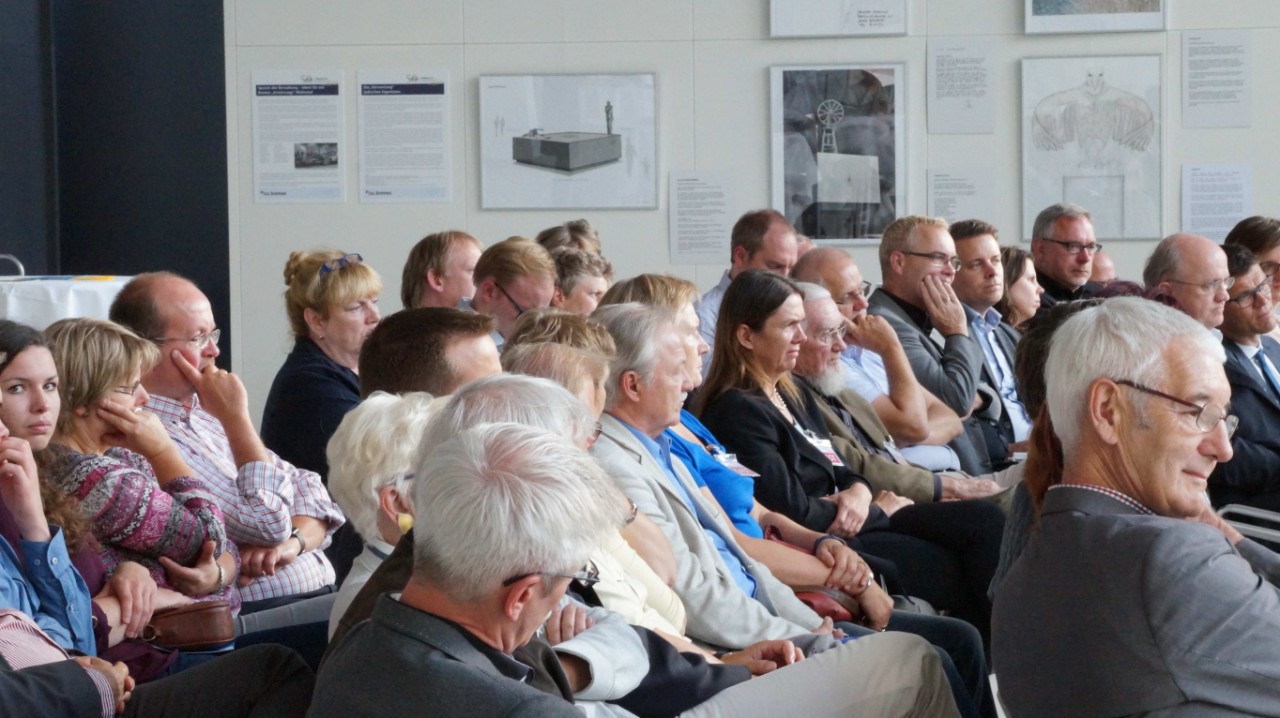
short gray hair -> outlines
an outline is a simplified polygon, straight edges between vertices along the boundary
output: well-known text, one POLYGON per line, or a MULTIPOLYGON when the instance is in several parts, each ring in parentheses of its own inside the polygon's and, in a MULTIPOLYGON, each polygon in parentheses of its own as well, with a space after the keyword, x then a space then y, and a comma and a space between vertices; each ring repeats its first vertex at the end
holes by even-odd
POLYGON ((1046 401, 1055 432, 1062 443, 1064 454, 1074 450, 1081 441, 1083 424, 1087 421, 1086 402, 1090 385, 1099 378, 1124 379, 1157 388, 1166 372, 1165 347, 1184 337, 1195 345, 1191 351, 1201 352, 1219 362, 1225 362, 1225 350, 1206 328, 1185 314, 1160 303, 1137 297, 1117 297, 1079 312, 1066 321, 1053 336, 1045 369, 1046 401))
POLYGON ((428 426, 420 451, 424 454, 434 451, 434 447, 448 440, 452 434, 484 423, 516 423, 537 428, 561 436, 575 444, 582 444, 594 427, 594 419, 583 402, 566 388, 548 379, 522 375, 502 374, 483 378, 467 384, 452 395, 428 426))
POLYGON ((1053 227, 1057 220, 1064 218, 1073 220, 1082 218, 1093 222, 1090 213, 1082 207, 1073 203, 1057 203, 1047 207, 1038 214, 1033 225, 1032 239, 1053 239, 1052 234, 1053 227))
POLYGON ((1165 238, 1158 244, 1145 263, 1143 271, 1143 282, 1148 287, 1153 287, 1171 277, 1175 273, 1182 261, 1181 243, 1175 239, 1179 236, 1175 234, 1165 238))
POLYGON ((424 454, 414 473, 431 480, 417 480, 412 491, 418 509, 414 545, 414 576, 460 602, 479 601, 499 590, 506 579, 533 573, 569 574, 579 570, 608 534, 619 529, 623 520, 622 502, 610 498, 611 479, 590 456, 563 437, 536 428, 512 423, 493 423, 463 429, 424 454))
POLYGON ((606 409, 614 408, 620 399, 620 382, 622 375, 629 371, 635 371, 645 383, 652 381, 659 358, 659 343, 655 341, 661 332, 673 326, 674 314, 667 309, 661 307, 631 302, 600 307, 591 316, 604 325, 614 339, 617 351, 611 362, 609 379, 606 385, 606 409))
POLYGON ((366 542, 381 539, 377 526, 380 489, 394 485, 408 504, 412 506, 409 490, 412 480, 409 475, 417 454, 418 445, 433 411, 433 397, 425 392, 410 392, 400 396, 377 391, 347 413, 327 444, 328 474, 328 489, 355 529, 366 542))

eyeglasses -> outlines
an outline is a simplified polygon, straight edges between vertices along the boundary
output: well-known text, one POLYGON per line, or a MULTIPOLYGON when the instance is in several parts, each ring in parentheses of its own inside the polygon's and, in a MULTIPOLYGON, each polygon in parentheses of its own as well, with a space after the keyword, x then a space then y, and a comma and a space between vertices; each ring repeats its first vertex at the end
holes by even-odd
POLYGON ((362 263, 363 259, 361 255, 357 253, 350 253, 343 256, 328 260, 321 267, 319 271, 319 276, 323 277, 329 273, 351 265, 362 263))
POLYGON ((1198 283, 1172 279, 1166 280, 1174 283, 1196 287, 1209 294, 1216 294, 1219 289, 1228 290, 1235 284, 1235 277, 1226 277, 1203 283, 1198 283))
POLYGON ((816 328, 811 336, 821 343, 826 344, 831 344, 839 337, 843 335, 844 327, 843 323, 829 327, 822 327, 816 328))
POLYGON ((836 304, 841 306, 846 305, 856 299, 864 299, 870 294, 873 285, 867 281, 862 281, 857 289, 851 291, 842 297, 835 300, 836 304))
POLYGON ((1075 256, 1085 251, 1090 258, 1103 248, 1103 243, 1098 243, 1086 244, 1078 242, 1070 242, 1051 239, 1043 236, 1041 240, 1059 245, 1063 247, 1067 254, 1075 256))
POLYGON ((1228 439, 1233 435, 1239 423, 1238 417, 1227 413, 1225 409, 1217 404, 1209 403, 1199 405, 1128 380, 1112 380, 1116 383, 1198 410, 1195 416, 1195 425, 1204 433, 1209 433, 1216 427, 1219 422, 1223 422, 1228 439))
POLYGON ((509 586, 525 578, 535 575, 540 575, 552 577, 567 578, 577 581, 587 587, 591 587, 600 581, 599 572, 594 563, 589 562, 582 570, 571 574, 563 574, 544 572, 532 572, 514 576, 503 581, 503 586, 509 586))
POLYGON ((1246 308, 1250 306, 1260 297, 1268 300, 1272 295, 1271 283, 1268 278, 1253 288, 1228 299, 1229 302, 1235 303, 1239 307, 1246 308))
POLYGON ((517 302, 510 295, 500 284, 495 283, 495 285, 499 290, 508 300, 516 310, 516 316, 517 318, 527 311, 517 302))
POLYGON ((906 255, 928 259, 933 263, 939 265, 949 264, 953 270, 959 270, 961 266, 961 261, 958 257, 945 254, 940 252, 926 253, 907 251, 901 252, 906 255))
POLYGON ((603 425, 599 422, 595 422, 593 430, 589 438, 591 443, 593 444, 597 441, 603 430, 603 425))
POLYGON ((126 396, 134 396, 138 390, 142 385, 141 380, 131 385, 122 385, 114 388, 113 392, 126 396))
POLYGON ((1280 263, 1269 261, 1259 263, 1260 268, 1268 278, 1273 278, 1280 269, 1280 263))
POLYGON ((216 345, 220 338, 221 333, 220 329, 215 328, 209 332, 201 334, 191 338, 157 337, 151 339, 152 342, 161 345, 171 342, 177 342, 189 344, 196 350, 201 350, 212 344, 216 345))

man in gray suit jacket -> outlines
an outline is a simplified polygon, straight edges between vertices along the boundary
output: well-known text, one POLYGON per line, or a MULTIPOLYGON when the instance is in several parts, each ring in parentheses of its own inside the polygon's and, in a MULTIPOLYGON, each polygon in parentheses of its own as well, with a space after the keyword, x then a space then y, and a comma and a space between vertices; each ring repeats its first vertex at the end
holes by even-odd
POLYGON ((972 416, 976 408, 993 408, 988 388, 987 398, 979 397, 983 360, 982 348, 970 335, 964 308, 951 286, 959 265, 954 243, 944 220, 917 216, 907 216, 896 220, 886 228, 878 251, 883 279, 882 287, 869 300, 871 314, 883 317, 894 329, 920 384, 935 395, 965 421, 965 431, 950 444, 960 458, 961 468, 972 475, 992 473, 992 463, 987 451, 980 418, 972 416))
POLYGON ((1175 716, 1280 715, 1280 560, 1218 519, 1205 500, 1206 481, 1217 463, 1231 460, 1235 419, 1224 411, 1230 397, 1222 347, 1207 329, 1181 312, 1141 298, 1116 298, 1076 314, 1057 331, 1045 369, 1050 417, 1062 447, 1061 481, 1044 496, 1039 528, 996 594, 993 617, 993 657, 1003 702, 1018 717, 1144 715, 1175 716))

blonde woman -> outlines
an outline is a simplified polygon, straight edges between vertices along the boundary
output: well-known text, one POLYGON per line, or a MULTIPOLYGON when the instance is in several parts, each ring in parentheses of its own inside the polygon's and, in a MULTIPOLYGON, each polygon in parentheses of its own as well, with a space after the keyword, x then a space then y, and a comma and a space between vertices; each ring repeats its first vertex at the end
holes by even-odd
POLYGON ((143 409, 149 397, 140 380, 160 359, 156 346, 113 322, 82 318, 58 321, 45 332, 58 374, 58 389, 61 406, 50 451, 43 458, 43 476, 55 488, 76 498, 90 523, 108 573, 127 560, 146 566, 156 584, 198 599, 222 598, 238 608, 240 600, 234 585, 238 568, 232 544, 227 541, 221 511, 205 485, 188 466, 157 416, 143 409))

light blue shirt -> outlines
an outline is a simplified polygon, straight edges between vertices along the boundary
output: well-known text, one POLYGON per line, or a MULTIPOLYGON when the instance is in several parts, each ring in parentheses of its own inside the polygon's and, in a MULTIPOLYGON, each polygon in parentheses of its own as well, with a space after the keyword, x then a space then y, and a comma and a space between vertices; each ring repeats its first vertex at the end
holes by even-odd
POLYGON ((699 319, 699 331, 701 335, 711 349, 703 360, 702 371, 705 379, 711 363, 718 315, 725 293, 731 282, 729 275, 729 270, 725 270, 718 284, 702 296, 701 300, 695 308, 699 319))
POLYGON ((712 542, 728 569, 736 584, 750 597, 755 598, 757 587, 756 581, 747 570, 736 554, 730 550, 724 538, 716 531, 708 527, 709 520, 698 507, 683 482, 679 480, 672 463, 671 440, 665 433, 658 436, 656 440, 648 437, 627 423, 619 420, 621 424, 629 430, 661 466, 668 480, 673 486, 685 505, 694 512, 708 537, 712 542))
MULTIPOLYGON (((473 313, 478 313, 473 307, 471 298, 464 297, 459 302, 457 309, 473 313)), ((500 352, 504 344, 505 340, 502 334, 493 328, 490 335, 500 352)))
POLYGON ((92 608, 88 588, 69 557, 61 529, 51 525, 52 539, 48 542, 20 541, 21 560, 9 542, 0 537, 0 607, 21 611, 33 619, 39 627, 64 649, 77 650, 87 655, 97 655, 92 623, 92 608))
MULTIPOLYGON (((845 371, 846 385, 870 403, 889 393, 889 383, 882 357, 875 352, 850 344, 841 355, 841 362, 845 371)), ((904 459, 915 465, 934 471, 958 470, 960 466, 958 455, 947 445, 925 445, 921 444, 898 449, 904 459)))
POLYGON ((975 336, 984 353, 986 364, 996 378, 999 384, 997 388, 1003 402, 1004 409, 1010 420, 1015 442, 1023 441, 1028 438, 1031 428, 1031 423, 1025 407, 1018 396, 1010 357, 1006 355, 993 334, 1001 324, 1002 316, 993 307, 980 315, 974 310, 966 306, 965 309, 975 336))

